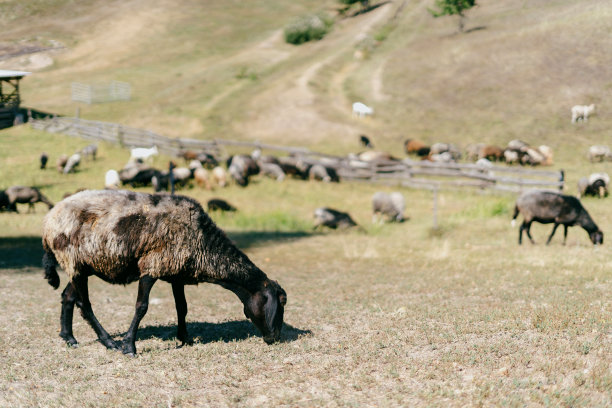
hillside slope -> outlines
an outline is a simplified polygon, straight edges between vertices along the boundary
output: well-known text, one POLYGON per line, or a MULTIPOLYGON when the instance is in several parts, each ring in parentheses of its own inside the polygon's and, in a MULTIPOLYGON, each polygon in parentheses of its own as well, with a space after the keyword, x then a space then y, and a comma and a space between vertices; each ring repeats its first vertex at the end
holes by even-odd
POLYGON ((552 145, 563 159, 571 159, 577 144, 604 143, 609 139, 612 120, 607 100, 612 86, 610 45, 612 3, 594 0, 576 1, 481 0, 479 7, 470 11, 465 34, 457 34, 454 18, 433 19, 427 10, 432 1, 398 1, 382 3, 371 11, 337 20, 333 31, 321 41, 296 47, 284 43, 281 28, 295 17, 313 11, 333 11, 336 1, 255 1, 246 9, 241 2, 141 0, 108 3, 92 0, 78 3, 59 0, 36 3, 37 7, 19 8, 14 0, 1 3, 0 14, 12 13, 2 26, 7 44, 61 44, 64 48, 50 52, 45 60, 34 54, 0 61, 0 68, 35 70, 22 86, 25 105, 64 114, 73 114, 78 104, 70 101, 70 81, 94 82, 113 79, 132 83, 133 101, 81 106, 82 117, 117 122, 154 130, 165 135, 204 138, 227 137, 312 147, 329 152, 357 150, 356 135, 366 132, 380 147, 398 152, 405 137, 421 138, 428 142, 447 141, 462 144, 481 141, 502 144, 513 138, 552 145), (597 115, 588 124, 570 125, 569 112, 571 105, 597 103, 597 115), (351 117, 350 103, 359 100, 375 107, 375 116, 362 121, 351 117), (367 48, 367 59, 354 58, 355 50, 367 48), (52 64, 38 69, 36 64, 52 57, 52 64))

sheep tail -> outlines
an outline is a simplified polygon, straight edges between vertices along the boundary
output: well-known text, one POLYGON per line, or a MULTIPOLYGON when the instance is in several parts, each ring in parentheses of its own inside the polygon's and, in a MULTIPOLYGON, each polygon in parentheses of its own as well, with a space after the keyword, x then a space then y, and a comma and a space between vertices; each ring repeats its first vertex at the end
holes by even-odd
POLYGON ((54 289, 58 289, 60 283, 60 279, 56 269, 57 261, 53 252, 45 251, 42 261, 45 272, 44 276, 48 282, 54 289))
POLYGON ((514 227, 516 226, 516 219, 520 211, 519 210, 518 206, 515 205, 513 217, 511 222, 511 226, 514 227))

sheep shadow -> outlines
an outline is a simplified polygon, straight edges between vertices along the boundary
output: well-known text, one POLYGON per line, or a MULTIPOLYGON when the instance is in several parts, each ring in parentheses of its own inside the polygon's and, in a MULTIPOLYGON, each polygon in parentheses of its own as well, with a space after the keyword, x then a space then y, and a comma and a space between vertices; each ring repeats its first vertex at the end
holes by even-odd
MULTIPOLYGON (((199 322, 187 323, 187 329, 190 337, 194 344, 205 344, 218 341, 222 341, 226 343, 237 341, 245 340, 250 337, 257 337, 261 338, 261 334, 249 320, 235 320, 217 323, 199 322)), ((155 326, 145 326, 139 329, 137 335, 137 340, 144 340, 153 338, 157 338, 166 341, 176 339, 177 325, 157 325, 155 326)), ((281 342, 292 342, 297 340, 300 336, 313 334, 311 330, 303 330, 284 323, 281 336, 281 342)), ((121 333, 122 338, 126 333, 121 333)))
POLYGON ((43 252, 41 236, 25 236, 23 237, 0 237, 0 269, 17 269, 33 267, 41 267, 43 252))
POLYGON ((251 247, 262 246, 278 242, 286 242, 304 238, 314 235, 312 232, 302 231, 241 231, 231 232, 226 233, 238 248, 242 249, 246 249, 251 247))

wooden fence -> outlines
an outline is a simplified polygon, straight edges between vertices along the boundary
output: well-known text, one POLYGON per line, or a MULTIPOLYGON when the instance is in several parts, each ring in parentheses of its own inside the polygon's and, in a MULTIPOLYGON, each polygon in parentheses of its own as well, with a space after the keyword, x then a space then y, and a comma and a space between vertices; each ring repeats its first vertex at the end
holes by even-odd
POLYGON ((306 148, 281 146, 254 142, 223 140, 201 140, 164 137, 153 132, 112 123, 65 117, 55 117, 50 119, 34 120, 30 122, 33 128, 55 133, 61 133, 90 140, 107 142, 129 148, 157 146, 159 151, 165 154, 177 157, 186 150, 200 152, 205 151, 222 160, 229 156, 228 150, 239 147, 279 152, 299 157, 302 161, 312 164, 322 164, 335 169, 340 177, 345 180, 372 182, 434 190, 449 188, 471 188, 513 192, 518 192, 531 188, 545 188, 562 190, 564 186, 564 171, 529 169, 499 165, 484 167, 475 164, 459 163, 439 163, 409 159, 368 162, 352 156, 341 157, 312 151, 306 148))

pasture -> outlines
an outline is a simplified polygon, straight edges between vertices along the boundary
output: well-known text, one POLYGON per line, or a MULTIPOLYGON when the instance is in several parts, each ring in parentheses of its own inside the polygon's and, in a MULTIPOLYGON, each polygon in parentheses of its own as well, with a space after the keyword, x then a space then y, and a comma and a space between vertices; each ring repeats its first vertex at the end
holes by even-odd
MULTIPOLYGON (((228 235, 271 279, 278 280, 288 295, 282 341, 269 347, 244 315, 240 301, 226 289, 208 284, 187 287, 187 322, 193 345, 178 348, 175 307, 170 285, 160 281, 153 287, 149 309, 138 331, 136 359, 106 350, 78 312, 74 317, 74 333, 81 347, 70 350, 59 337, 60 295, 42 277, 41 221, 48 208, 38 203, 34 214, 19 204, 20 214, 0 213, 0 407, 181 407, 518 406, 606 407, 612 405, 612 217, 609 198, 584 197, 581 202, 605 234, 603 246, 593 247, 584 229, 571 227, 565 247, 559 230, 549 246, 543 245, 553 225, 534 224, 531 230, 537 245, 517 245, 518 229, 509 226, 516 195, 468 189, 439 191, 437 229, 432 228, 432 192, 404 187, 406 223, 373 225, 370 200, 375 191, 393 191, 399 187, 353 182, 327 183, 286 180, 281 183, 257 175, 246 189, 234 185, 209 192, 196 186, 178 191, 203 203, 213 197, 224 198, 239 209, 236 213, 210 215, 228 235), (343 231, 313 231, 313 211, 323 205, 347 211, 364 229, 343 231)), ((42 0, 35 2, 1 1, 0 68, 34 72, 20 83, 24 106, 71 117, 78 106, 81 117, 150 130, 168 137, 257 141, 343 155, 363 150, 357 135, 366 134, 377 148, 403 158, 403 140, 456 143, 463 151, 470 142, 504 146, 513 138, 554 149, 554 165, 545 169, 566 171, 566 194, 577 194, 577 180, 594 172, 612 173, 612 162, 591 163, 585 158, 590 145, 610 145, 610 23, 612 4, 599 0, 569 1, 483 0, 467 14, 466 33, 458 36, 453 18, 433 19, 427 10, 434 1, 382 2, 370 11, 338 19, 325 39, 296 47, 282 41, 283 25, 304 14, 337 9, 337 0, 255 0, 248 2, 169 0, 88 1, 42 0), (105 104, 74 104, 69 92, 72 81, 92 83, 114 80, 131 84, 132 100, 105 104), (571 123, 571 106, 597 104, 588 122, 571 123), (352 116, 351 105, 359 100, 375 110, 366 117, 352 116)), ((12 185, 36 186, 55 203, 80 188, 102 189, 106 170, 123 168, 131 152, 101 142, 96 162, 84 158, 76 174, 59 174, 54 168, 57 157, 85 147, 90 141, 37 131, 26 125, 0 131, 0 190, 12 185), (48 170, 37 169, 41 151, 49 153, 48 170)), ((138 285, 111 285, 91 277, 90 294, 96 316, 115 339, 121 339, 132 320, 138 285)), ((155 156, 153 166, 166 170, 169 156, 155 156)))
MULTIPOLYGON (((40 222, 47 209, 38 203, 34 214, 0 213, 0 300, 1 304, 0 351, 4 368, 0 382, 1 406, 283 406, 511 405, 606 406, 612 401, 610 295, 612 279, 609 245, 593 248, 585 231, 571 227, 566 247, 561 246, 561 233, 548 246, 542 245, 551 227, 535 224, 532 230, 538 245, 517 246, 517 230, 509 226, 515 196, 482 194, 472 191, 442 191, 439 198, 439 230, 432 230, 431 192, 405 189, 408 221, 401 224, 372 225, 369 200, 374 191, 391 188, 359 183, 329 184, 288 180, 282 183, 260 178, 244 189, 235 185, 210 192, 196 187, 180 191, 203 202, 213 196, 225 198, 239 208, 238 214, 212 215, 220 227, 272 278, 278 280, 288 293, 283 342, 268 347, 252 324, 245 319, 238 298, 220 287, 206 284, 187 288, 188 329, 195 343, 178 349, 174 303, 170 286, 162 282, 153 287, 151 304, 137 336, 138 358, 130 358, 105 349, 82 318, 76 313, 74 330, 81 347, 70 350, 58 336, 60 291, 54 291, 41 276, 40 222), (365 231, 312 232, 312 211, 323 204, 348 210, 365 231)), ((76 174, 61 175, 55 169, 37 170, 38 151, 46 150, 51 158, 86 145, 86 141, 32 130, 25 126, 4 131, 0 146, 3 180, 9 184, 35 184, 56 203, 65 193, 81 187, 102 188, 105 169, 118 168, 129 158, 129 151, 101 144, 97 161, 84 161, 76 174)), ((133 313, 137 285, 113 286, 92 277, 89 288, 95 313, 108 331, 118 339, 126 332, 133 313)), ((583 203, 606 234, 612 222, 605 199, 585 198, 583 203)), ((167 158, 157 157, 155 164, 161 167, 167 158)))

